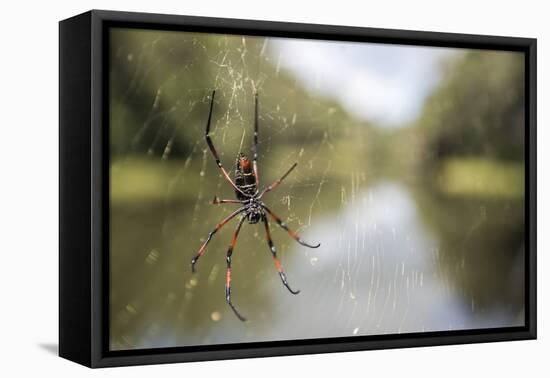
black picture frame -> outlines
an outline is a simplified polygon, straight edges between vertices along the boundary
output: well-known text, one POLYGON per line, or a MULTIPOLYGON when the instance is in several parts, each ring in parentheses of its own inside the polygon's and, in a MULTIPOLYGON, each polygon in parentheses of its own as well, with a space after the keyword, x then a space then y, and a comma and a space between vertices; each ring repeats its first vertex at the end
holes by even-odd
POLYGON ((93 10, 60 22, 59 27, 59 173, 59 213, 59 356, 90 367, 98 367, 241 358, 395 348, 532 339, 536 338, 536 45, 537 39, 335 26, 213 18, 93 10), (526 172, 525 179, 526 197, 525 326, 518 327, 317 339, 116 351, 108 350, 109 224, 109 174, 108 105, 107 32, 112 26, 165 30, 175 30, 333 40, 516 51, 525 53, 526 172))

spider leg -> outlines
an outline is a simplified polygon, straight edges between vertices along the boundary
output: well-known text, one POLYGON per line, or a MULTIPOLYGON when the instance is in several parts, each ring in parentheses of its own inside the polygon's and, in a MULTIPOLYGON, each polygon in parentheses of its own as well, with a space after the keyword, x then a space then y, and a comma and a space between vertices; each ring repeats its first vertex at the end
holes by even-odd
POLYGON ((262 208, 276 221, 279 226, 288 232, 288 234, 300 244, 307 247, 312 248, 317 248, 320 246, 320 242, 315 245, 310 244, 302 240, 299 234, 292 230, 288 228, 288 226, 276 215, 266 206, 262 204, 262 208))
POLYGON ((287 289, 293 294, 299 294, 301 290, 293 290, 289 285, 285 273, 284 273, 280 262, 277 256, 276 249, 273 243, 270 232, 269 224, 266 216, 264 215, 262 218, 265 227, 266 235, 267 242, 273 257, 276 268, 280 276, 282 282, 287 289))
POLYGON ((226 301, 233 311, 238 318, 242 321, 246 321, 246 318, 241 315, 237 310, 233 304, 231 300, 231 258, 233 250, 236 244, 237 238, 240 230, 243 223, 247 216, 243 216, 239 221, 239 222, 234 233, 226 255, 227 268, 226 273, 226 280, 225 291, 226 301))
POLYGON ((254 175, 256 179, 256 185, 259 185, 259 177, 257 163, 258 154, 257 150, 258 140, 258 130, 259 126, 258 115, 258 95, 256 92, 255 97, 255 115, 254 132, 253 155, 253 169, 254 175))
POLYGON ((243 201, 230 199, 221 199, 216 196, 215 196, 212 201, 212 204, 216 205, 221 204, 230 203, 241 204, 245 203, 243 201))
POLYGON ((203 243, 199 249, 198 253, 192 258, 191 263, 192 272, 195 272, 195 265, 199 258, 204 254, 206 246, 210 241, 215 233, 220 229, 233 218, 237 215, 245 210, 244 208, 239 208, 232 213, 215 226, 215 228, 208 234, 207 238, 203 243))
POLYGON ((215 92, 215 90, 212 92, 210 108, 208 118, 205 135, 206 141, 210 150, 216 161, 217 166, 221 171, 227 181, 232 185, 234 189, 241 193, 246 197, 250 197, 250 195, 244 193, 233 181, 223 166, 221 162, 217 152, 209 135, 213 108, 215 92))
POLYGON ((290 168, 282 177, 277 180, 267 187, 259 194, 258 199, 261 199, 264 194, 276 188, 292 171, 297 165, 296 161, 290 168))

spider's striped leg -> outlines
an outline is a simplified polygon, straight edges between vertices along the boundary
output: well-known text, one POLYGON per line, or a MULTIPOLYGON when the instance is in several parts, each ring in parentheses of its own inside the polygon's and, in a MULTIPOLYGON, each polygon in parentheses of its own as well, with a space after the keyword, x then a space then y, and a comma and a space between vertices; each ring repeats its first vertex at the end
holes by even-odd
POLYGON ((280 227, 287 231, 289 235, 302 245, 311 248, 317 248, 320 246, 320 242, 315 245, 310 244, 302 240, 299 234, 292 230, 290 230, 286 224, 266 206, 262 204, 262 208, 275 220, 280 227))
POLYGON ((241 315, 237 310, 233 304, 231 300, 231 258, 233 250, 236 244, 237 238, 240 230, 243 223, 247 216, 243 216, 239 221, 239 222, 234 233, 226 255, 227 268, 226 273, 226 280, 225 291, 226 301, 231 308, 234 312, 237 317, 242 321, 246 321, 246 318, 241 315))
POLYGON ((238 204, 243 204, 244 202, 239 200, 227 199, 221 199, 216 196, 215 196, 212 201, 212 204, 216 205, 221 204, 229 203, 238 204))
POLYGON ((206 141, 209 148, 216 161, 218 167, 221 171, 226 180, 233 186, 233 188, 245 196, 250 198, 250 195, 245 194, 233 181, 223 166, 221 162, 218 154, 209 135, 210 131, 211 120, 214 102, 215 90, 212 93, 210 107, 207 124, 205 134, 206 141))
POLYGON ((292 171, 297 165, 299 163, 295 162, 290 168, 283 176, 264 189, 258 196, 258 199, 261 199, 264 194, 276 188, 292 171))
POLYGON ((195 272, 195 265, 198 259, 204 254, 206 246, 210 241, 214 234, 233 218, 244 210, 244 208, 239 208, 232 213, 215 226, 215 228, 208 234, 207 238, 203 243, 200 248, 197 254, 192 258, 191 263, 192 272, 195 272))
POLYGON ((257 153, 258 137, 258 130, 259 126, 258 115, 258 95, 256 92, 255 97, 255 113, 254 134, 253 153, 253 169, 254 175, 256 179, 256 185, 259 185, 259 177, 257 165, 258 151, 257 153))
POLYGON ((277 256, 276 249, 274 245, 271 237, 270 230, 267 218, 265 215, 262 218, 265 228, 266 234, 266 238, 277 270, 284 285, 292 294, 296 294, 300 293, 300 290, 293 290, 289 285, 285 273, 284 273, 280 262, 277 256))

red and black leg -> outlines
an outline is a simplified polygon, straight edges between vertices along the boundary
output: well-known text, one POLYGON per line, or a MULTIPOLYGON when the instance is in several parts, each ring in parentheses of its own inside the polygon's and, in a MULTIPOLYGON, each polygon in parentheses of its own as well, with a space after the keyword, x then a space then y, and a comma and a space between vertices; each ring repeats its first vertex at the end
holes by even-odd
POLYGON ((246 197, 250 197, 249 195, 244 193, 233 181, 223 166, 221 162, 218 154, 209 135, 214 101, 215 91, 212 92, 210 108, 208 118, 205 135, 206 141, 209 148, 216 161, 217 166, 221 171, 226 180, 232 185, 234 189, 241 193, 246 197))
POLYGON ((288 228, 288 226, 276 215, 266 206, 262 204, 262 208, 274 219, 279 226, 288 232, 288 234, 300 244, 307 247, 312 248, 317 248, 321 245, 319 243, 315 245, 310 244, 302 240, 299 234, 292 230, 288 228))
POLYGON ((264 189, 259 195, 258 198, 259 199, 266 193, 274 189, 279 185, 280 185, 283 180, 288 176, 297 165, 297 162, 290 167, 290 168, 283 176, 264 189))
POLYGON ((210 241, 215 233, 237 215, 245 210, 244 208, 239 208, 232 213, 215 226, 215 228, 208 234, 207 238, 203 243, 199 249, 198 253, 192 258, 191 263, 192 272, 195 272, 195 265, 199 258, 204 254, 206 246, 210 241))
POLYGON ((238 236, 240 230, 243 223, 246 218, 244 215, 239 221, 233 236, 226 255, 227 268, 226 273, 226 280, 225 291, 226 301, 231 308, 234 312, 237 317, 242 321, 246 321, 246 318, 241 315, 237 310, 233 304, 231 300, 231 261, 232 255, 238 236))
POLYGON ((221 199, 216 196, 215 196, 212 201, 212 204, 216 205, 221 204, 231 203, 234 204, 243 204, 244 202, 239 200, 227 199, 221 199))
POLYGON ((284 273, 280 262, 277 256, 277 252, 272 240, 270 232, 269 224, 266 216, 264 215, 262 218, 265 227, 266 235, 267 242, 273 257, 276 268, 284 285, 292 294, 296 294, 300 293, 300 290, 293 290, 289 285, 285 273, 284 273))

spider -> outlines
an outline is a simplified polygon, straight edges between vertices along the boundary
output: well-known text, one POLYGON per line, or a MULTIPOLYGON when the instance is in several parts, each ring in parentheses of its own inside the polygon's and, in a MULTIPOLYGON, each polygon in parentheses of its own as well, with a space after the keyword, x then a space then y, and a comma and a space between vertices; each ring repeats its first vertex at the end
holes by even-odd
POLYGON ((262 197, 277 187, 291 172, 297 166, 296 162, 277 180, 262 190, 258 190, 259 178, 257 163, 258 151, 258 95, 255 93, 255 108, 254 141, 252 149, 253 157, 252 161, 240 151, 236 160, 236 166, 233 181, 223 166, 209 134, 215 94, 215 89, 211 96, 211 100, 205 135, 206 142, 215 160, 218 167, 226 180, 234 188, 237 199, 219 199, 216 195, 211 204, 238 204, 242 205, 214 227, 200 247, 197 253, 191 260, 191 270, 195 273, 195 265, 200 257, 204 254, 206 247, 216 232, 238 215, 240 216, 226 255, 226 274, 225 293, 226 301, 240 321, 246 321, 246 318, 241 315, 231 301, 231 258, 242 224, 246 221, 250 224, 255 224, 262 221, 265 229, 265 236, 274 261, 275 266, 284 285, 292 294, 298 294, 300 290, 294 290, 290 287, 277 255, 276 249, 272 240, 269 226, 268 215, 295 240, 301 245, 311 248, 318 248, 320 244, 313 245, 305 242, 296 232, 292 230, 262 202, 262 197))

